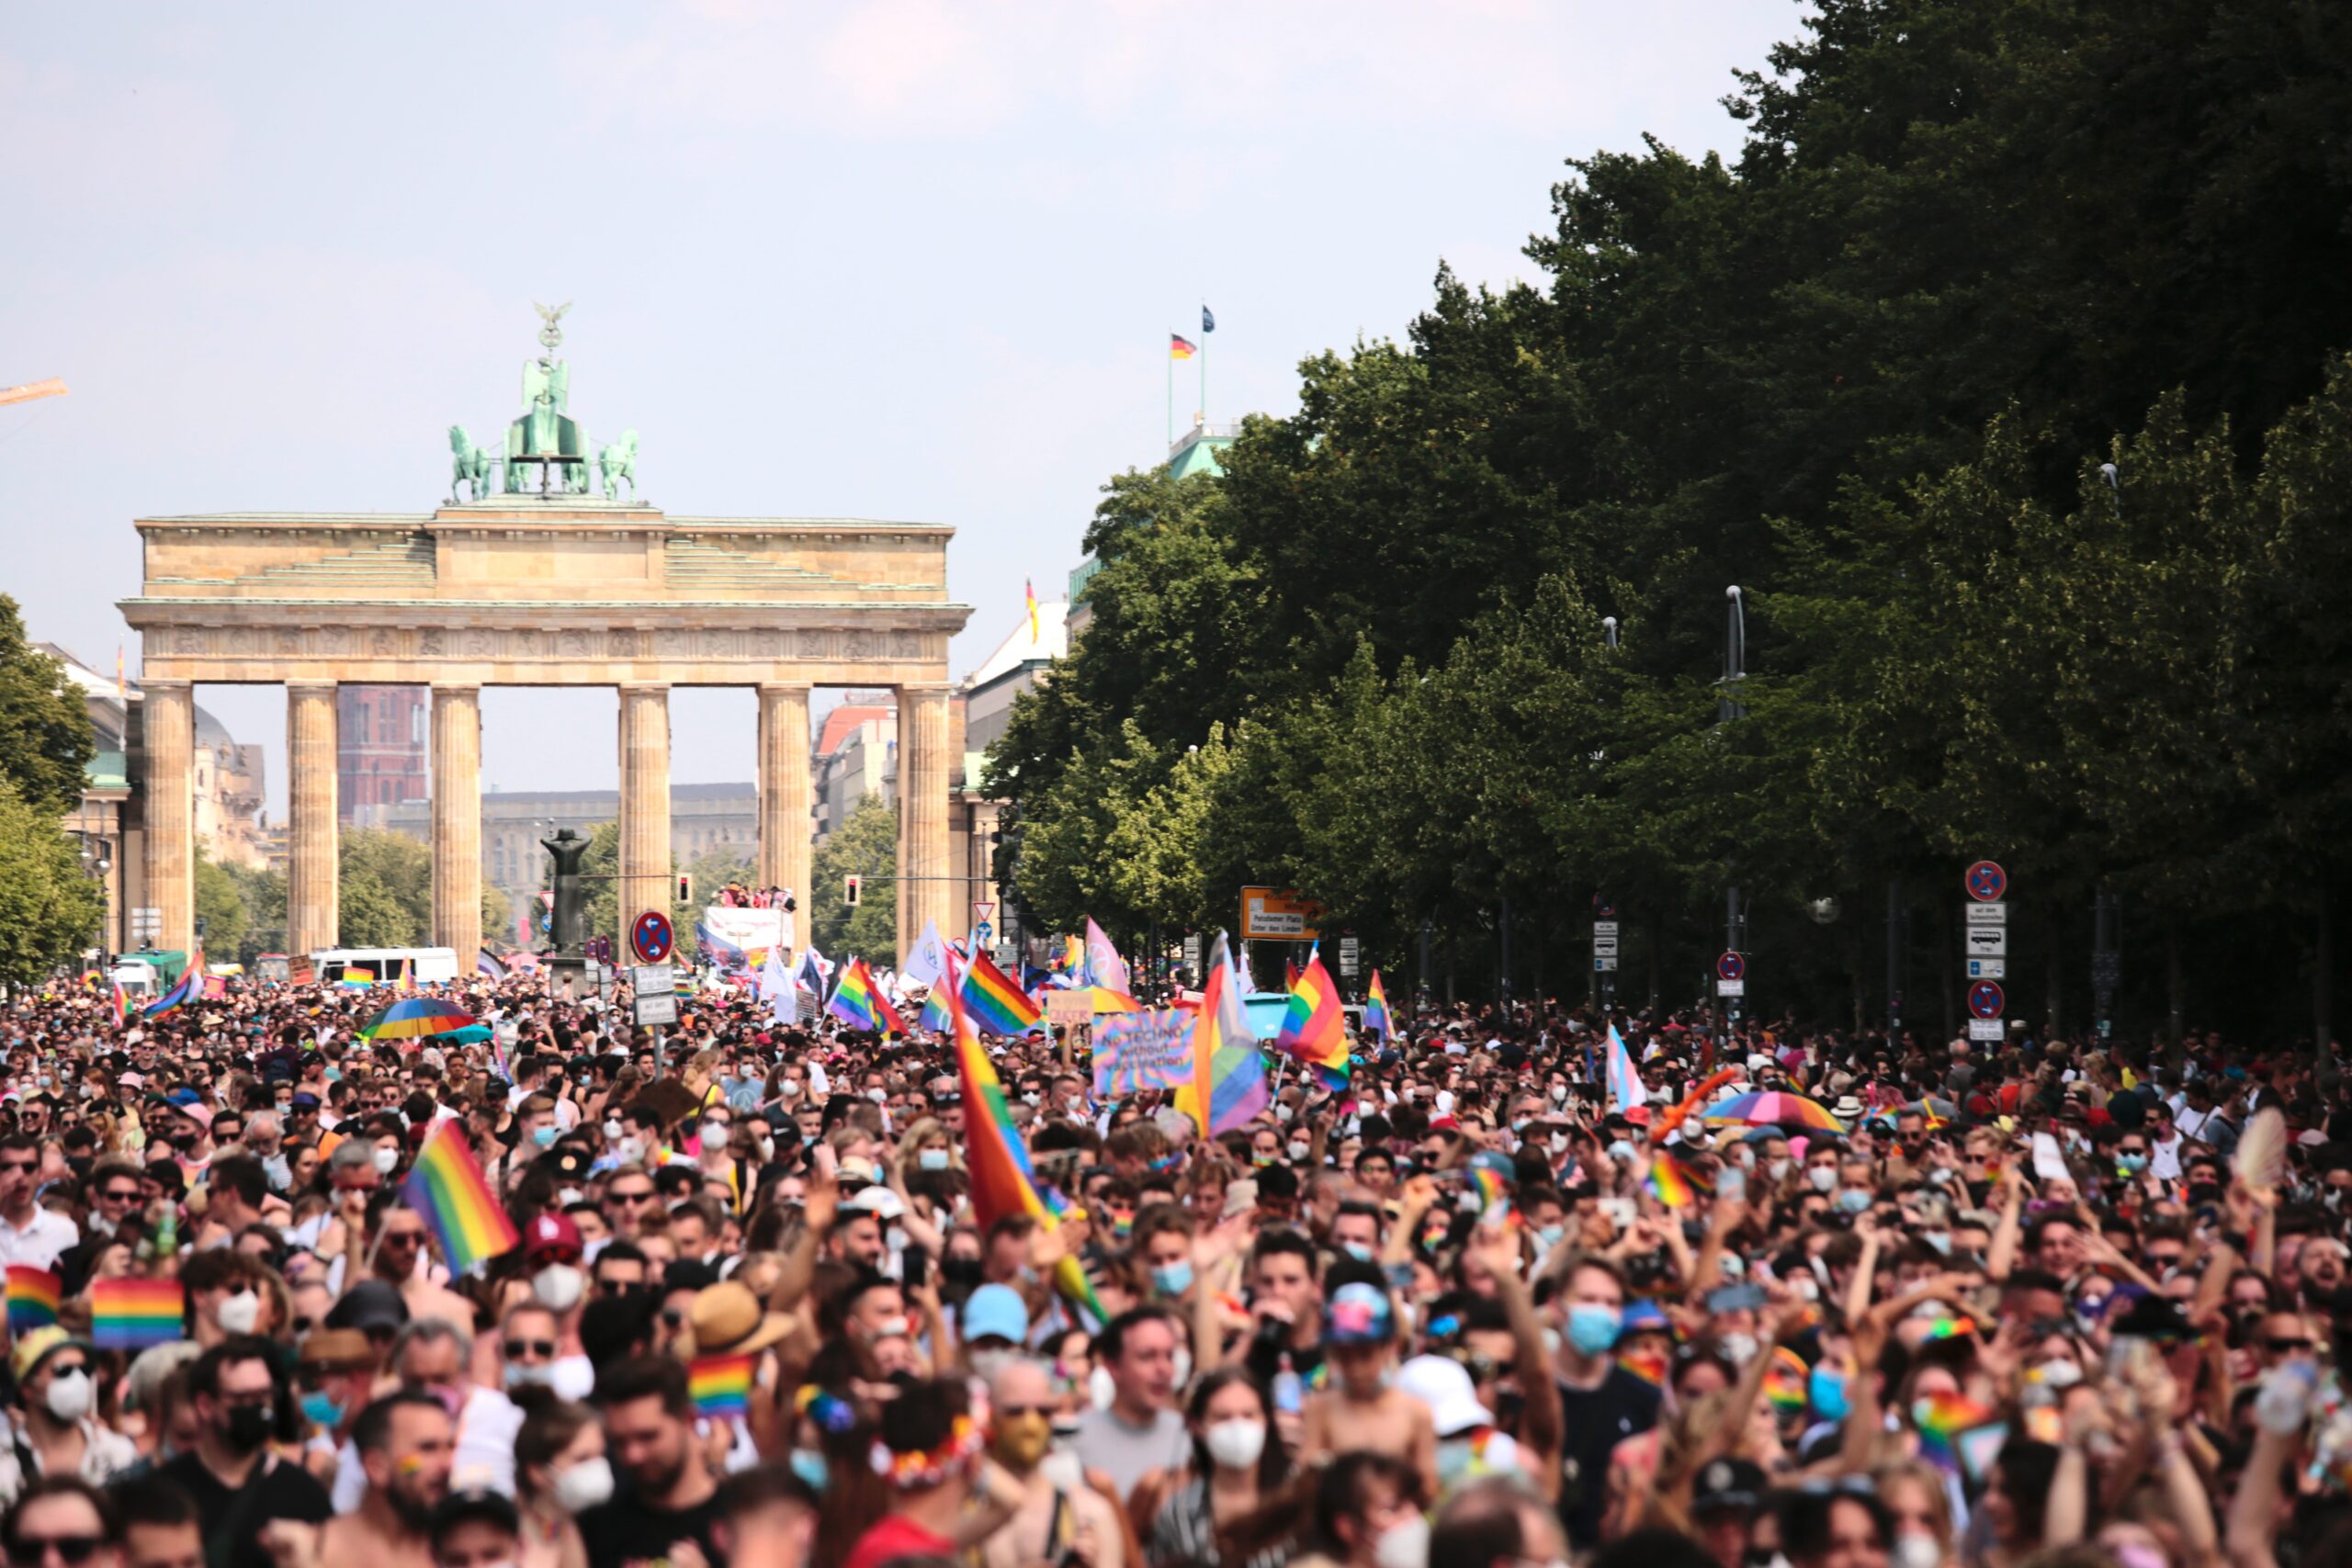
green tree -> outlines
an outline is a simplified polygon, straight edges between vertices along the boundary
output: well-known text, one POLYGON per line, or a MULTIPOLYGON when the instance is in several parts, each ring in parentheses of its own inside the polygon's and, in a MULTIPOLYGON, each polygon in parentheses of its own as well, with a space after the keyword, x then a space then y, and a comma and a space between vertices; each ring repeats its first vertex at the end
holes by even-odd
POLYGON ((0 778, 13 784, 22 801, 36 810, 63 815, 78 804, 96 748, 84 694, 66 675, 64 663, 30 646, 18 604, 14 598, 0 593, 0 778))
POLYGON ((33 806, 12 780, 0 776, 0 980, 14 985, 33 983, 59 967, 77 962, 80 953, 96 941, 104 912, 101 892, 85 871, 74 841, 62 830, 57 814, 33 806))
POLYGON ((231 865, 220 868, 236 890, 247 921, 239 961, 250 964, 260 953, 284 953, 286 949, 286 878, 282 872, 262 868, 231 865))
POLYGON ((898 814, 879 793, 862 796, 846 819, 819 844, 813 860, 813 889, 800 911, 819 949, 835 962, 860 955, 877 967, 897 964, 896 886, 898 814), (854 874, 863 877, 860 906, 851 910, 841 898, 845 876, 854 874))
POLYGON ((251 918, 243 888, 229 869, 210 860, 208 842, 200 837, 196 847, 194 871, 194 909, 209 960, 216 962, 243 962, 251 918))
POLYGON ((339 836, 339 932, 342 944, 351 947, 401 947, 424 945, 431 926, 430 850, 416 840, 384 829, 345 828, 339 836))

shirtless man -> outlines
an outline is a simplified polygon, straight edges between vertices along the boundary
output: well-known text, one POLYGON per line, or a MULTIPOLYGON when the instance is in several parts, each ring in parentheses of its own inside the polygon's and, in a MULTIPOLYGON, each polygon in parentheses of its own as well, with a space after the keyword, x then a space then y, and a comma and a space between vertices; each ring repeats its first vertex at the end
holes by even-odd
POLYGON ((440 1400, 421 1392, 402 1391, 378 1399, 360 1414, 351 1436, 368 1483, 356 1510, 336 1516, 322 1527, 280 1520, 268 1527, 263 1537, 278 1568, 435 1568, 430 1531, 435 1509, 447 1495, 455 1448, 454 1426, 440 1400))
POLYGON ((1384 1452, 1413 1465, 1421 1473, 1424 1495, 1435 1496, 1438 1491, 1437 1440, 1430 1406, 1408 1393, 1384 1386, 1396 1336, 1395 1314, 1385 1292, 1368 1282, 1345 1283, 1331 1292, 1325 1312, 1324 1339, 1331 1385, 1306 1402, 1303 1449, 1306 1458, 1334 1457, 1341 1450, 1334 1436, 1346 1433, 1346 1450, 1384 1452))
POLYGON ((377 1221, 384 1232, 376 1254, 375 1274, 399 1288, 407 1305, 411 1322, 437 1316, 471 1332, 477 1324, 473 1308, 468 1301, 432 1280, 418 1263, 430 1237, 425 1222, 421 1213, 398 1202, 398 1193, 386 1193, 369 1206, 381 1210, 377 1221))

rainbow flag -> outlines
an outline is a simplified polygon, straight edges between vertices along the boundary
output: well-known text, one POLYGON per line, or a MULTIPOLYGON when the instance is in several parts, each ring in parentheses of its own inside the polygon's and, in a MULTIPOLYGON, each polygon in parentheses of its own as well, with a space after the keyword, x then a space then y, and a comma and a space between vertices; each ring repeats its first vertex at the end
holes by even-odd
POLYGON ((62 1280, 55 1273, 29 1266, 9 1265, 6 1273, 6 1321, 10 1335, 14 1337, 58 1321, 62 1280))
POLYGON ((204 988, 204 963, 201 942, 198 942, 190 952, 187 964, 175 982, 143 1009, 143 1017, 153 1018, 173 1010, 200 997, 204 988))
POLYGON ((1913 1402, 1910 1414, 1920 1436, 1920 1455, 1948 1471, 1958 1471, 1962 1461, 1960 1444, 1963 1434, 1994 1421, 1996 1411, 1958 1393, 1925 1396, 1913 1402))
POLYGON ((749 1354, 701 1357, 689 1363, 689 1393, 699 1416, 741 1421, 747 1414, 757 1357, 749 1354))
POLYGON ((1647 1179, 1650 1188, 1666 1206, 1671 1209, 1688 1206, 1697 1192, 1711 1190, 1711 1184, 1668 1153, 1659 1149, 1652 1157, 1647 1179))
POLYGON ((371 972, 360 969, 346 967, 338 976, 336 984, 340 988, 354 989, 364 989, 371 987, 377 981, 371 972))
POLYGON ((945 994, 945 981, 944 976, 930 987, 918 1018, 918 1026, 926 1032, 937 1035, 944 1035, 952 1026, 952 1017, 945 994))
POLYGON ((519 1243, 519 1235, 505 1209, 497 1202, 469 1145, 456 1122, 444 1122, 430 1134, 401 1190, 403 1202, 423 1215, 439 1240, 446 1261, 453 1273, 465 1273, 481 1262, 504 1253, 519 1243))
POLYGON ((1391 1038, 1394 1028, 1379 971, 1375 967, 1371 976, 1362 1012, 1362 1028, 1366 1034, 1375 1034, 1385 1045, 1391 1038))
POLYGON ((1306 968, 1298 974, 1292 986, 1284 1018, 1274 1041, 1274 1048, 1311 1069, 1323 1088, 1334 1091, 1345 1088, 1350 1077, 1349 1058, 1339 990, 1316 953, 1311 953, 1306 968))
POLYGON ((182 1287, 176 1280, 125 1278, 92 1280, 87 1290, 92 1310, 92 1343, 96 1348, 138 1350, 184 1338, 185 1304, 182 1287))
POLYGON ((1219 931, 1211 953, 1201 1001, 1191 1030, 1192 1081, 1177 1088, 1174 1108, 1193 1117, 1204 1136, 1212 1137, 1252 1121, 1272 1100, 1263 1058, 1249 1023, 1224 931, 1219 931))
POLYGON ((855 1029, 886 1035, 905 1035, 908 1030, 882 993, 865 960, 854 958, 845 968, 826 1010, 855 1029))
POLYGON ((1014 1037, 1029 1033, 1040 1024, 1043 1015, 1035 1004, 982 953, 974 954, 959 983, 959 999, 978 1032, 1003 1037, 1014 1037))
POLYGON ((1040 639, 1039 608, 1032 580, 1024 579, 1024 588, 1027 615, 1032 645, 1037 644, 1040 639))
MULTIPOLYGON (((1028 1215, 1049 1230, 1057 1230, 1068 1206, 1037 1181, 1025 1144, 1012 1119, 1002 1084, 979 1041, 975 1024, 961 998, 964 988, 950 958, 948 996, 964 1116, 966 1153, 976 1224, 984 1232, 1002 1215, 1028 1215)), ((1067 1255, 1056 1268, 1055 1283, 1066 1299, 1089 1313, 1097 1325, 1109 1319, 1077 1258, 1067 1255)))
POLYGON ((1803 1358, 1786 1347, 1774 1347, 1763 1390, 1765 1396, 1777 1412, 1801 1412, 1808 1408, 1810 1370, 1803 1358))
POLYGON ((111 999, 114 1024, 118 1029, 127 1025, 131 1016, 133 1010, 130 997, 119 981, 110 981, 111 999))

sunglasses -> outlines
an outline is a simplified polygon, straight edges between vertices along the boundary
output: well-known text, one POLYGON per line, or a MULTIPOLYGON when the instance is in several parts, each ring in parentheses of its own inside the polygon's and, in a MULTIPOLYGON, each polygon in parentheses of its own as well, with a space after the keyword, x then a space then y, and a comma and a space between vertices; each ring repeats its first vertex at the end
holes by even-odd
POLYGON ((63 1535, 51 1537, 12 1539, 6 1543, 6 1554, 11 1562, 33 1568, 46 1562, 48 1552, 53 1550, 63 1562, 74 1566, 88 1562, 105 1543, 102 1537, 89 1535, 63 1535))
POLYGON ((555 1342, 542 1339, 536 1340, 509 1339, 503 1342, 503 1355, 510 1359, 519 1359, 528 1355, 550 1359, 554 1357, 558 1348, 555 1342))
POLYGON ((2313 1341, 2306 1337, 2268 1337, 2264 1340, 2264 1348, 2267 1352, 2274 1354, 2287 1354, 2298 1352, 2308 1352, 2313 1348, 2313 1341))

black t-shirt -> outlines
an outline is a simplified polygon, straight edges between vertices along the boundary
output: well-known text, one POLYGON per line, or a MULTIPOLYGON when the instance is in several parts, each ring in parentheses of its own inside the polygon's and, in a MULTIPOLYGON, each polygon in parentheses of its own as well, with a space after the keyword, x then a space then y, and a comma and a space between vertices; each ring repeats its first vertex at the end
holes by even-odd
POLYGON ((624 1494, 579 1516, 578 1524, 586 1545, 590 1568, 642 1568, 666 1562, 674 1543, 691 1537, 713 1568, 726 1568, 727 1559, 715 1541, 712 1528, 719 1517, 716 1494, 698 1506, 676 1512, 648 1507, 632 1494, 624 1494))
POLYGON ((326 1488, 298 1463, 265 1459, 240 1489, 226 1487, 193 1451, 164 1463, 157 1472, 179 1484, 196 1504, 199 1515, 208 1568, 271 1568, 273 1560, 257 1537, 271 1521, 282 1518, 314 1524, 324 1524, 334 1514, 326 1488))
POLYGON ((1606 1379, 1592 1390, 1580 1390, 1559 1384, 1566 1437, 1563 1456, 1563 1477, 1558 1510, 1572 1549, 1579 1551, 1598 1546, 1606 1500, 1608 1463, 1613 1448, 1625 1438, 1650 1429, 1657 1425, 1662 1398, 1660 1389, 1625 1368, 1612 1364, 1606 1379))

